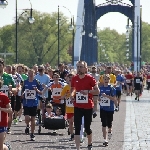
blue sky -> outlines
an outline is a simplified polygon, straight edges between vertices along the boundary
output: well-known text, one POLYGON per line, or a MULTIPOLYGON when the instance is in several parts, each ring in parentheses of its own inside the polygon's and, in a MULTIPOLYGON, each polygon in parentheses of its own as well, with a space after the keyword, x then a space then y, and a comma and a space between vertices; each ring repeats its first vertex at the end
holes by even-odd
MULTIPOLYGON (((69 11, 66 9, 61 6, 63 6, 67 7, 75 17, 76 19, 77 13, 78 0, 31 0, 32 6, 33 4, 33 9, 43 12, 51 13, 52 12, 56 12, 57 10, 58 5, 60 5, 60 11, 62 11, 66 16, 71 17, 69 11)), ((123 15, 119 13, 109 13, 105 15, 98 20, 98 27, 100 27, 102 29, 106 27, 110 27, 111 29, 115 29, 120 33, 125 33, 126 31, 125 27, 127 22, 127 18, 123 15)), ((9 4, 8 5, 5 9, 0 9, 0 15, 1 13, 0 20, 0 27, 4 26, 5 25, 14 23, 15 19, 14 20, 15 14, 15 0, 7 0, 9 4)), ((148 14, 150 14, 150 0, 141 0, 141 4, 143 7, 143 16, 142 14, 143 21, 150 23, 150 18, 148 14)), ((18 12, 19 12, 23 11, 20 9, 23 9, 30 8, 30 4, 29 0, 18 0, 18 12)), ((96 4, 99 4, 105 2, 105 0, 96 0, 96 4)), ((122 1, 126 2, 130 4, 130 1, 128 0, 124 0, 122 1)))

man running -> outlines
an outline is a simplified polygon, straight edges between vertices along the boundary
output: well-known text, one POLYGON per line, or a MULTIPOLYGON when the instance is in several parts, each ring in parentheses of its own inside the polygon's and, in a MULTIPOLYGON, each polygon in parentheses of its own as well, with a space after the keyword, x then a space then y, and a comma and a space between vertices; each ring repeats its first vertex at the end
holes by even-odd
POLYGON ((135 100, 138 100, 139 101, 140 92, 142 87, 141 88, 143 81, 142 77, 140 77, 140 72, 138 72, 136 77, 134 77, 134 84, 135 96, 136 94, 135 100))
POLYGON ((75 133, 75 137, 74 135, 77 150, 80 150, 80 134, 82 119, 83 116, 84 118, 84 122, 85 132, 87 133, 88 143, 88 150, 92 150, 92 131, 90 128, 92 119, 93 105, 94 107, 93 100, 93 95, 99 95, 99 91, 97 83, 95 79, 90 75, 86 73, 87 71, 87 63, 84 61, 79 61, 76 66, 77 66, 77 75, 72 78, 71 87, 72 88, 71 97, 72 101, 74 101, 74 115, 75 133))

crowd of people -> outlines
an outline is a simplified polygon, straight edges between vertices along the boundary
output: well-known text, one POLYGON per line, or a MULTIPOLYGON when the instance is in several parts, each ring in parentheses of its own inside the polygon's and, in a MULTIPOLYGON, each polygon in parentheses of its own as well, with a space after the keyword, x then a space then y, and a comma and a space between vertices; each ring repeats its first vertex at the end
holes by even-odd
POLYGON ((113 115, 116 110, 117 113, 120 109, 119 105, 121 101, 121 95, 126 93, 126 96, 132 96, 134 92, 136 94, 135 100, 139 100, 145 85, 147 85, 147 89, 150 90, 150 75, 149 70, 145 67, 138 72, 131 71, 127 66, 111 65, 102 64, 98 66, 91 66, 89 67, 85 61, 79 61, 76 65, 76 70, 72 67, 63 64, 59 64, 57 69, 53 69, 49 64, 43 65, 34 65, 32 69, 22 64, 10 65, 4 65, 4 61, 0 58, 0 98, 0 150, 7 150, 9 146, 5 142, 6 133, 11 135, 11 124, 17 125, 20 122, 22 122, 22 113, 25 117, 25 134, 30 134, 31 141, 35 140, 34 130, 35 132, 35 126, 39 124, 39 118, 36 122, 36 117, 40 118, 42 112, 42 121, 43 123, 45 118, 65 118, 68 123, 68 132, 70 135, 70 141, 75 140, 76 149, 79 150, 81 142, 83 142, 83 135, 86 135, 88 139, 88 150, 92 150, 92 130, 91 128, 92 118, 97 117, 97 107, 99 102, 100 108, 100 116, 102 124, 102 129, 104 140, 103 145, 108 147, 108 142, 112 136, 112 129, 113 115), (43 101, 45 105, 45 108, 43 112, 43 101))

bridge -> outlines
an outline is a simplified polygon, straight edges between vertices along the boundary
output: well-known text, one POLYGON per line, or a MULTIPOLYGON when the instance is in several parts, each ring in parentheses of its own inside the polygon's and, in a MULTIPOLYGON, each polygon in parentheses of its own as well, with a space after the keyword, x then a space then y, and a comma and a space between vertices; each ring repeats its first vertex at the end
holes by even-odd
POLYGON ((131 3, 131 5, 124 3, 123 0, 106 0, 105 3, 102 3, 98 5, 96 5, 95 0, 79 0, 78 3, 78 11, 76 25, 81 25, 82 27, 77 30, 75 34, 74 49, 74 66, 78 60, 84 60, 89 64, 87 65, 92 65, 95 63, 93 62, 98 62, 98 43, 97 38, 95 38, 97 35, 97 21, 104 15, 110 12, 118 12, 125 15, 125 16, 129 18, 132 23, 132 62, 134 62, 134 68, 135 72, 140 70, 141 58, 141 48, 142 50, 141 43, 141 21, 140 4, 140 0, 129 0, 131 3), (86 34, 82 34, 83 29, 84 27, 85 33, 86 34))

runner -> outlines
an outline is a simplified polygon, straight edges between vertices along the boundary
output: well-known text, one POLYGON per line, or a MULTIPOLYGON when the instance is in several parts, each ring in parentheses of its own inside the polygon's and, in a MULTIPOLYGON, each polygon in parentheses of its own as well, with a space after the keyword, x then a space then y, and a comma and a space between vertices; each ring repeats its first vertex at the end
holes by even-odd
POLYGON ((148 72, 147 76, 146 80, 147 78, 147 89, 149 93, 150 87, 150 72, 148 72))
MULTIPOLYGON (((6 94, 0 92, 0 150, 3 150, 8 148, 4 143, 6 137, 6 133, 8 124, 8 113, 11 114, 12 114, 12 111, 9 98, 8 97, 6 94)), ((1 80, 0 80, 0 87, 1 89, 3 85, 3 81, 1 80)))
POLYGON ((99 91, 98 86, 95 79, 90 75, 87 74, 87 63, 84 61, 79 61, 76 66, 77 66, 77 75, 72 78, 71 87, 71 98, 73 102, 74 100, 74 115, 75 133, 75 141, 77 150, 80 150, 80 132, 81 128, 82 118, 84 115, 84 122, 85 132, 87 133, 88 143, 88 150, 92 150, 92 131, 90 128, 92 119, 93 105, 94 107, 93 100, 93 95, 99 95, 99 91))
POLYGON ((33 69, 29 69, 28 76, 29 78, 28 79, 24 81, 23 86, 22 92, 23 98, 23 104, 25 120, 26 126, 25 133, 28 134, 29 134, 29 124, 31 121, 31 132, 30 137, 33 142, 35 139, 34 131, 35 129, 35 118, 37 110, 38 102, 38 94, 42 94, 42 92, 40 92, 41 87, 39 81, 35 79, 34 78, 34 71, 33 69))
POLYGON ((136 94, 135 100, 138 100, 139 101, 140 92, 142 87, 141 88, 143 81, 142 77, 139 76, 141 75, 140 72, 138 72, 136 77, 134 79, 134 84, 135 96, 136 94))
POLYGON ((61 98, 63 101, 65 97, 66 101, 66 111, 67 119, 69 123, 69 129, 68 131, 71 135, 70 141, 71 139, 71 141, 74 140, 74 130, 73 126, 74 118, 74 106, 70 99, 71 86, 71 82, 73 75, 74 74, 68 74, 66 78, 67 83, 68 83, 63 89, 61 93, 61 98))
POLYGON ((130 93, 132 97, 132 90, 133 84, 132 86, 133 77, 132 72, 131 74, 128 70, 125 76, 126 80, 127 92, 127 96, 130 96, 130 93))
MULTIPOLYGON (((41 66, 38 66, 38 73, 34 78, 38 80, 39 81, 41 85, 46 85, 50 82, 50 78, 48 77, 49 76, 44 73, 45 69, 43 65, 39 65, 41 66)), ((43 100, 42 95, 39 95, 38 110, 37 109, 38 118, 39 118, 41 113, 40 112, 42 109, 42 104, 43 100)), ((44 95, 43 95, 46 99, 46 105, 48 102, 48 90, 46 90, 44 95)), ((38 124, 39 123, 37 119, 37 123, 35 124, 38 124)), ((42 90, 45 88, 43 87, 41 90, 42 90)))
POLYGON ((121 96, 122 86, 124 84, 124 80, 121 73, 121 70, 116 70, 116 83, 115 87, 116 91, 116 95, 118 106, 118 111, 119 109, 119 105, 121 100, 121 96))
MULTIPOLYGON (((7 95, 8 97, 11 96, 12 92, 12 90, 11 92, 12 88, 15 88, 15 83, 13 79, 10 75, 5 72, 4 71, 4 63, 3 59, 0 58, 0 75, 3 80, 3 85, 0 90, 1 91, 7 95)), ((10 134, 11 133, 10 130, 11 125, 12 121, 12 114, 13 113, 9 114, 9 118, 8 123, 7 133, 10 134)))
MULTIPOLYGON (((90 74, 93 78, 94 77, 97 82, 97 84, 98 84, 100 77, 100 76, 101 75, 97 74, 97 69, 94 65, 92 68, 92 70, 90 74)), ((97 115, 96 110, 97 112, 97 107, 98 95, 93 95, 94 104, 93 113, 93 117, 94 119, 97 115)))
POLYGON ((117 107, 116 95, 116 91, 114 87, 113 89, 113 86, 109 85, 110 77, 110 75, 109 74, 105 74, 103 77, 104 81, 104 85, 100 87, 100 116, 102 124, 102 129, 104 140, 103 146, 104 144, 104 146, 108 146, 108 138, 110 141, 112 134, 112 125, 114 110, 114 103, 116 107, 116 111, 118 110, 117 107), (108 132, 107 130, 106 126, 107 128, 108 126, 108 132))

